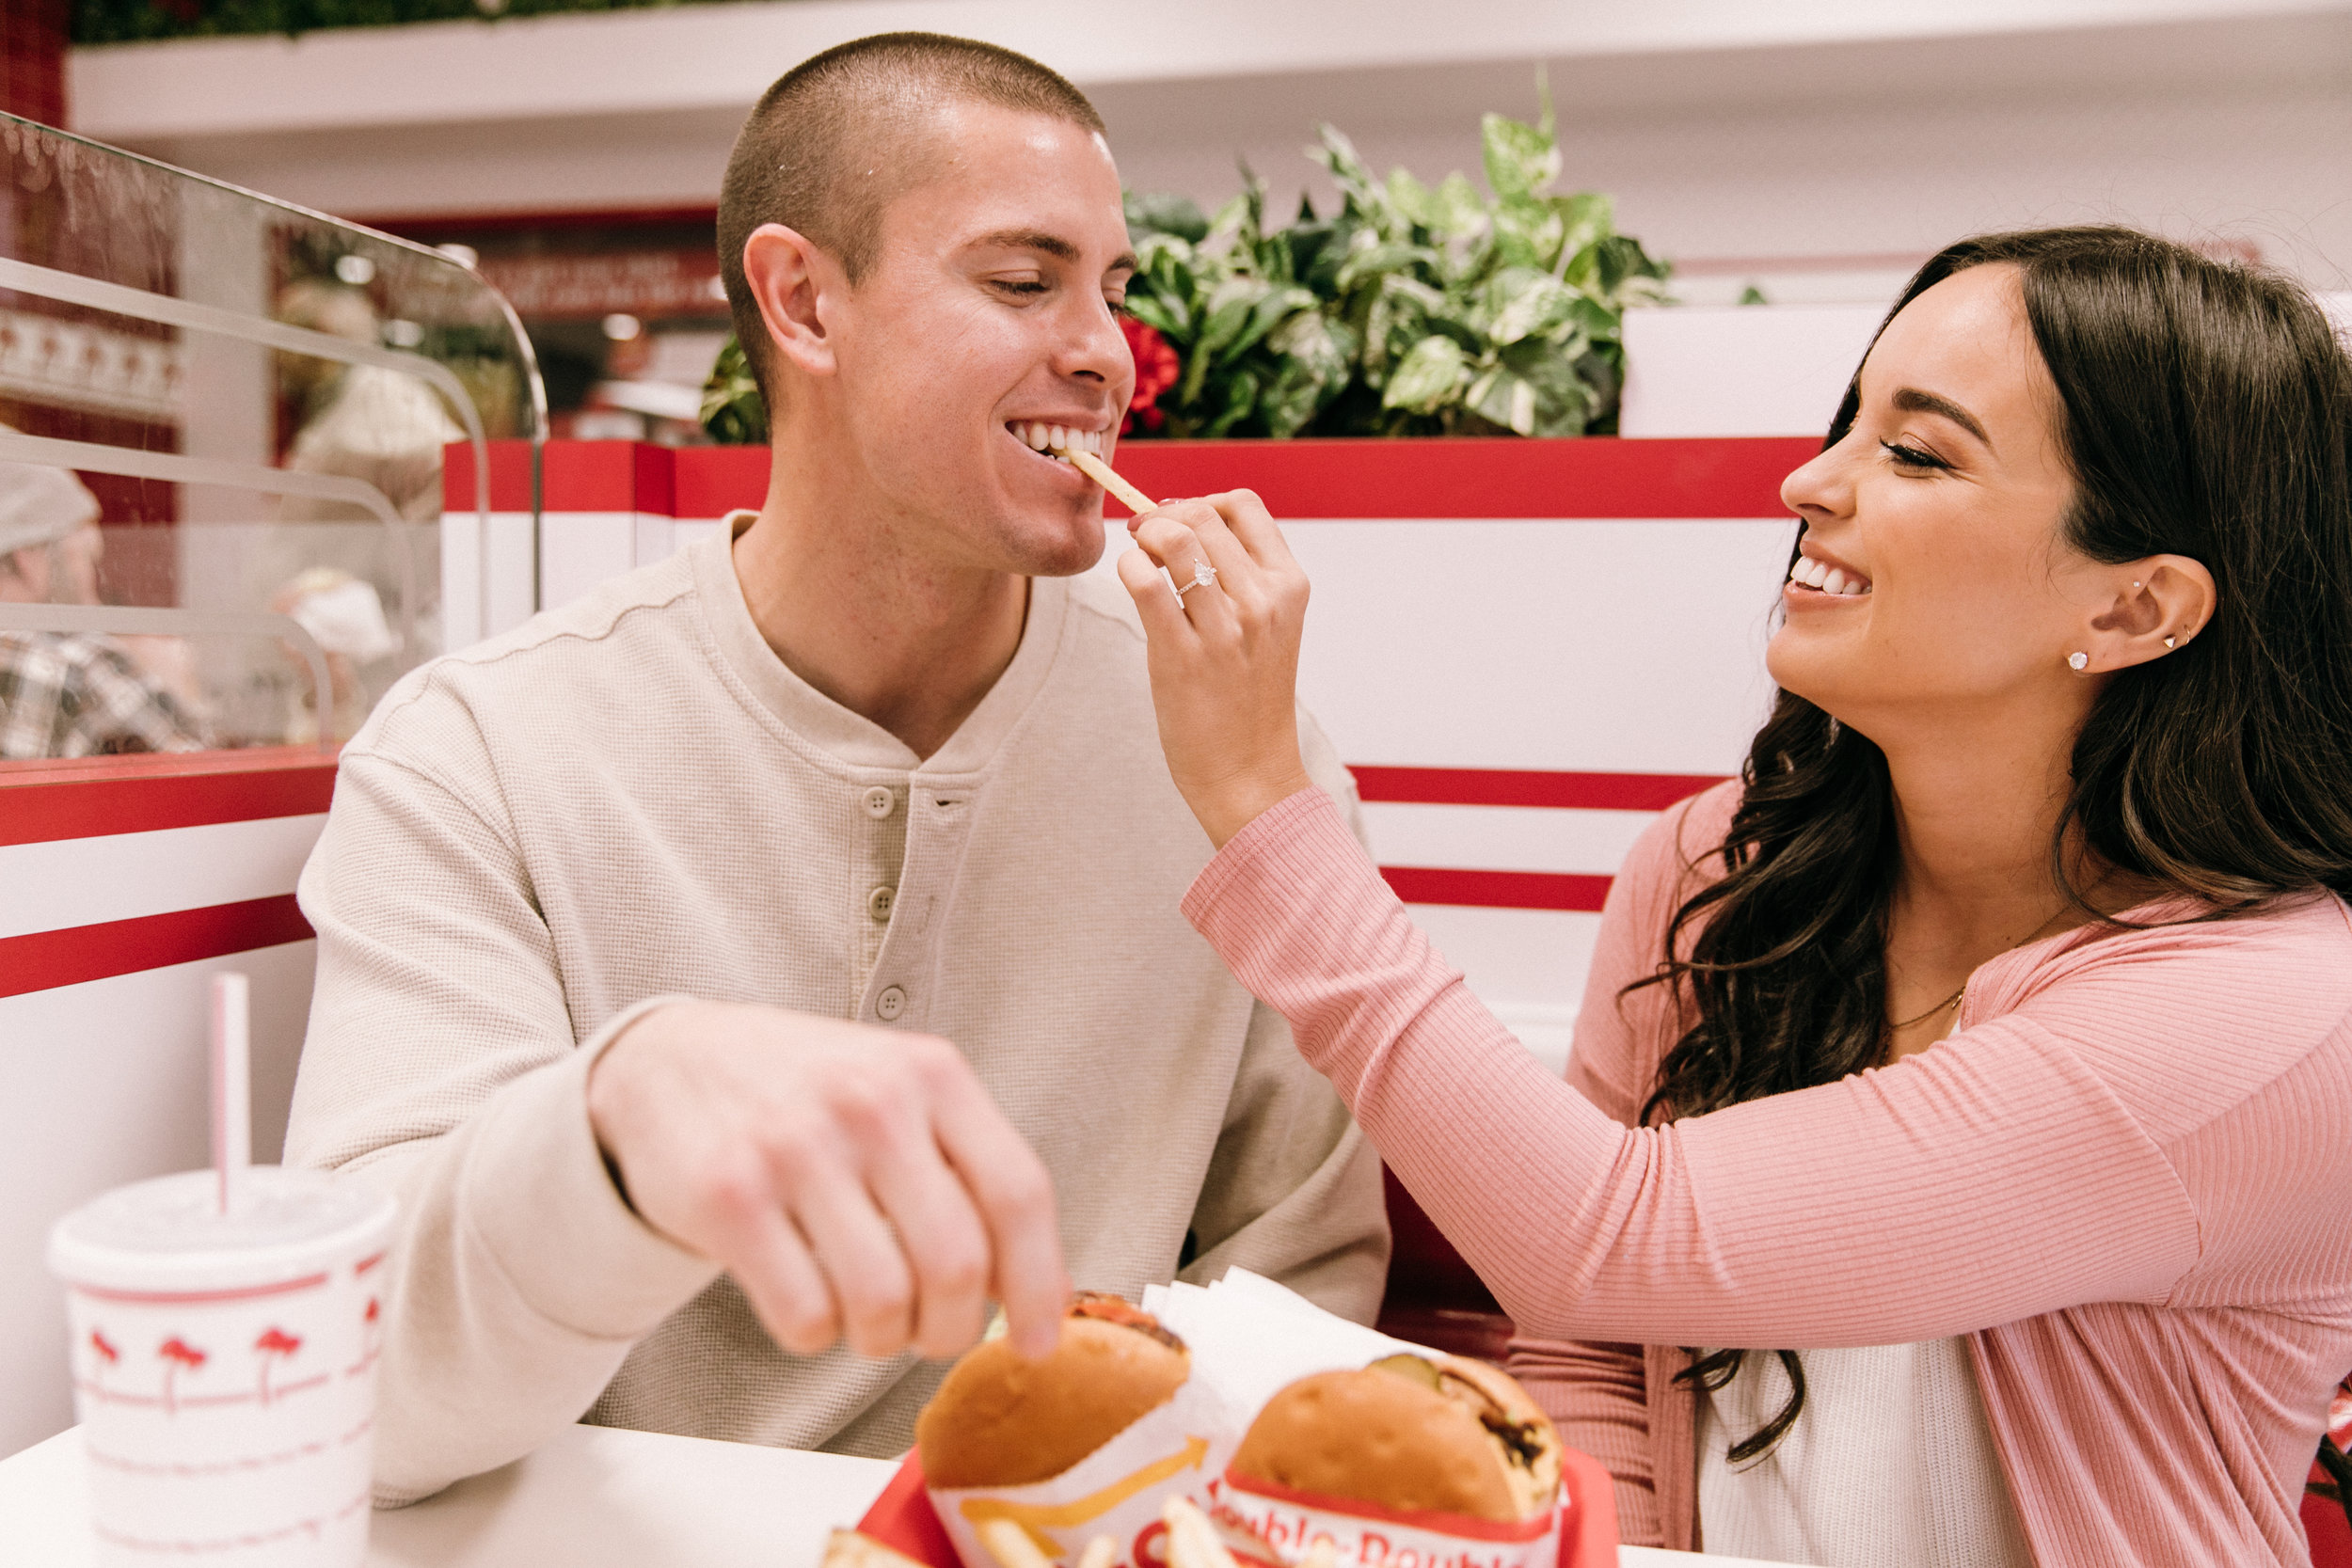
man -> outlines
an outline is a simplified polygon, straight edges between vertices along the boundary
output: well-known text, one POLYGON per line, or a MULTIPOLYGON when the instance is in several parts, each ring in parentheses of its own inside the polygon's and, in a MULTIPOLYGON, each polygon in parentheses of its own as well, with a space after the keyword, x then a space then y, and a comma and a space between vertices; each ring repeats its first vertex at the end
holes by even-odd
MULTIPOLYGON (((1178 914, 1177 899, 1209 854, 1161 761, 1132 600, 1086 570, 1104 548, 1099 492, 1025 438, 1038 423, 1113 436, 1133 375, 1114 309, 1133 263, 1101 120, 1073 87, 1019 55, 932 35, 888 35, 831 50, 779 80, 746 123, 725 178, 718 227, 730 300, 771 409, 773 461, 767 500, 702 546, 403 680, 344 753, 333 813, 300 887, 321 956, 288 1155, 398 1190, 405 1212, 389 1272, 378 1427, 378 1500, 403 1501, 520 1455, 571 1419, 874 1455, 899 1451, 941 1370, 1001 1300, 1024 1349, 1050 1347, 1068 1283, 1134 1294, 1148 1281, 1249 1266, 1360 1320, 1376 1308, 1388 1244, 1375 1159, 1274 1017, 1237 988, 1178 914)), ((1346 790, 1328 745, 1308 725, 1318 780, 1346 790)))
MULTIPOLYGON (((120 641, 97 633, 10 630, 0 625, 0 761, 198 750, 202 744, 197 721, 135 659, 120 641)), ((17 463, 0 463, 0 604, 100 604, 98 573, 103 546, 98 500, 86 486, 66 469, 17 463)))

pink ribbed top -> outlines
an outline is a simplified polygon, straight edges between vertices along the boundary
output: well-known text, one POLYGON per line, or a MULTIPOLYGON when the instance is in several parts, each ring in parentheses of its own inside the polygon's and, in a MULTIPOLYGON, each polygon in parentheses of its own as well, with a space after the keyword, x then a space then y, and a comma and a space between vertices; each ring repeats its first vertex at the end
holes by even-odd
POLYGON ((1737 798, 1726 784, 1668 813, 1638 842, 1610 895, 1566 1084, 1538 1067, 1411 923, 1320 790, 1295 794, 1238 833, 1192 886, 1184 910, 1247 986, 1290 1020, 1302 1053, 1332 1080, 1405 1184, 1481 1274, 1528 1338, 1514 1360, 1570 1435, 1615 1472, 1626 1539, 1688 1545, 1696 1534, 1690 1398, 1665 1382, 1688 1344, 1800 1348, 1915 1341, 1966 1333, 2004 1470, 2040 1568, 2307 1562, 2297 1504, 2332 1386, 2352 1364, 2352 911, 2318 895, 2256 916, 2128 933, 2082 928, 2008 953, 1976 971, 1952 1037, 1888 1067, 1654 1129, 1630 1126, 1661 1055, 1683 1026, 1662 987, 1615 996, 1655 965, 1671 912, 1708 872, 1692 864, 1720 843, 1737 798))

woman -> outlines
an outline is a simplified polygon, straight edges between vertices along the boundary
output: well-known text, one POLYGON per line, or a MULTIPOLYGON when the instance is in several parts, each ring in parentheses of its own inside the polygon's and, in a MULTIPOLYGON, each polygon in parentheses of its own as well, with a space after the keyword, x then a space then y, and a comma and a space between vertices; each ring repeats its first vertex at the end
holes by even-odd
POLYGON ((1172 772, 1219 850, 1184 907, 1245 984, 1280 1010, 1406 1185, 1494 1290, 1524 1336, 1513 1361, 1580 1445, 1612 1465, 1626 1539, 1832 1563, 2298 1563, 2307 1557, 2296 1508, 2332 1386, 2352 1364, 2352 365, 2308 298, 2292 286, 2124 230, 1996 235, 1950 246, 1915 277, 1860 368, 1823 451, 1783 484, 1803 527, 1768 660, 1782 692, 1740 780, 1669 811, 1632 850, 1609 899, 1566 1085, 1548 1079, 1414 928, 1298 766, 1291 693, 1307 587, 1270 520, 1247 492, 1168 506, 1137 521, 1136 540, 1187 589, 1179 600, 1136 551, 1120 562, 1150 635, 1152 681, 1172 772))

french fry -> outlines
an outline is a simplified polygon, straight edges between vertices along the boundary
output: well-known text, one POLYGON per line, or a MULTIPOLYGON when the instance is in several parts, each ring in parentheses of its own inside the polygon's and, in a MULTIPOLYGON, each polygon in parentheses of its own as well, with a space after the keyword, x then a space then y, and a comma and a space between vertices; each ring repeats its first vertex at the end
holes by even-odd
POLYGON ((1058 453, 1137 515, 1153 509, 1155 503, 1093 453, 1075 448, 1057 449, 1058 453))
POLYGON ((924 1568, 923 1564, 857 1531, 835 1528, 830 1535, 822 1560, 822 1568, 924 1568))
POLYGON ((1077 1560, 1076 1568, 1111 1568, 1119 1554, 1119 1544, 1111 1535, 1096 1535, 1089 1541, 1077 1560))
POLYGON ((1043 1553, 1022 1527, 1009 1519, 993 1519, 977 1525, 976 1534, 1001 1568, 1053 1568, 1052 1560, 1043 1553))
POLYGON ((1191 1500, 1180 1496, 1170 1496, 1164 1504, 1163 1517, 1168 1528, 1168 1560, 1171 1568, 1238 1568, 1206 1515, 1191 1500))

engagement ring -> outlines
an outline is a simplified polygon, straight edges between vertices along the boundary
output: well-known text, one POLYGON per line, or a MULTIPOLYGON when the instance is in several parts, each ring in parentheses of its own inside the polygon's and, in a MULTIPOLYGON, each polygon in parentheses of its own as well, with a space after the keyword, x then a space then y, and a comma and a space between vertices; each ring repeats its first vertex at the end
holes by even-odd
POLYGON ((1216 581, 1217 575, 1216 568, 1203 561, 1196 563, 1189 582, 1176 587, 1175 591, 1180 599, 1193 588, 1209 586, 1216 581))

